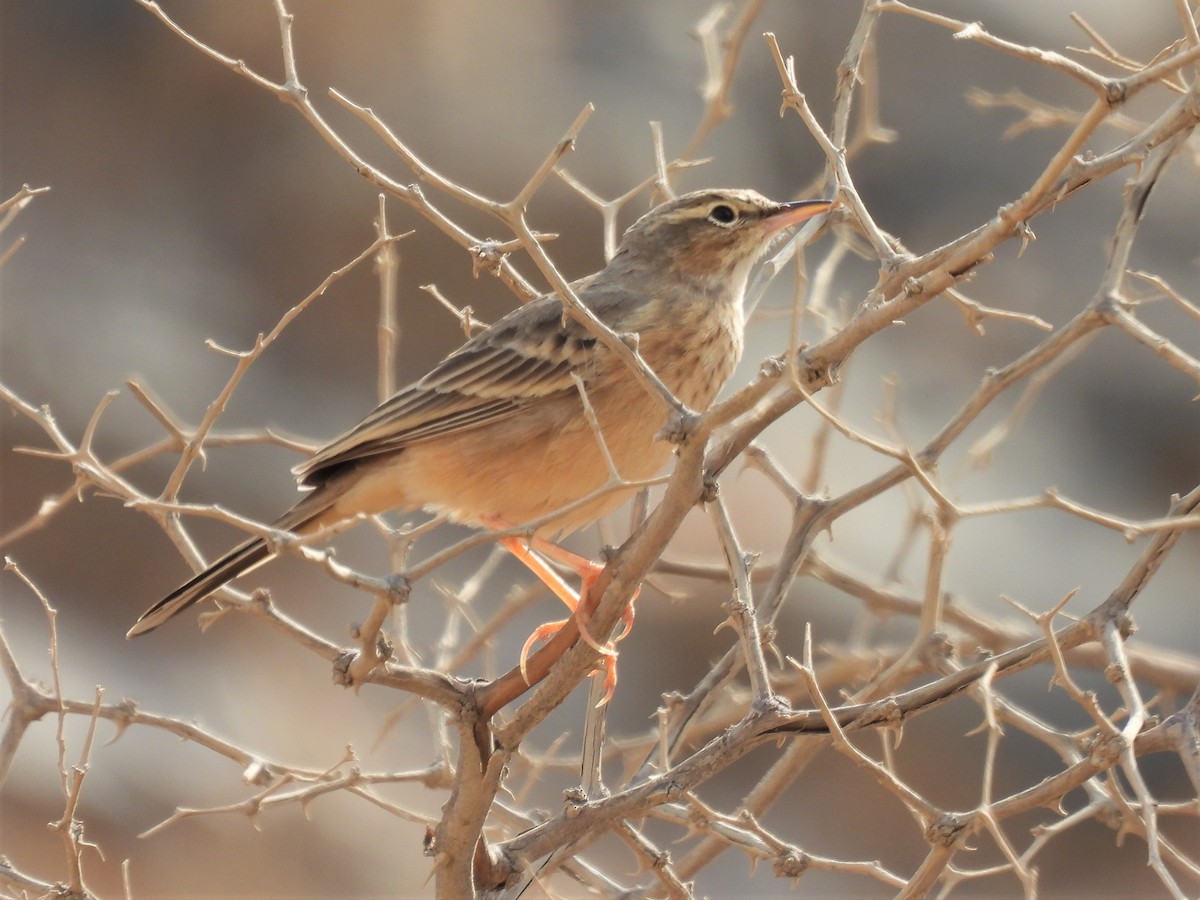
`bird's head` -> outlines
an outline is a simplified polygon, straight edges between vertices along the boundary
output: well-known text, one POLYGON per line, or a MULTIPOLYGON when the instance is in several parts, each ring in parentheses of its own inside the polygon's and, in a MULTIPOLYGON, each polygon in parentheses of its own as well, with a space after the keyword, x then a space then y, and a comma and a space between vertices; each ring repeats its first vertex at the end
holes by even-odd
POLYGON ((628 268, 689 281, 714 288, 725 286, 741 291, 751 267, 763 253, 778 232, 829 210, 835 202, 824 200, 775 202, 752 190, 742 189, 709 189, 686 194, 662 204, 642 216, 626 231, 613 262, 628 268))

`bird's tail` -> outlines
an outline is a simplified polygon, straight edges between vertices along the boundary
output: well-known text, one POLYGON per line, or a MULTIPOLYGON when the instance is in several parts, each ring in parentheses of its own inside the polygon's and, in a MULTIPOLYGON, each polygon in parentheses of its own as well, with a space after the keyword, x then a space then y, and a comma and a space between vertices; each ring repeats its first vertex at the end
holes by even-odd
MULTIPOLYGON (((276 550, 265 538, 255 537, 239 545, 176 589, 142 614, 127 633, 129 639, 154 630, 171 618, 239 576, 248 572, 276 555, 276 550)), ((332 513, 336 519, 345 517, 336 515, 335 504, 344 487, 338 480, 317 487, 290 510, 273 523, 274 528, 299 534, 304 534, 329 523, 325 520, 332 513)))
POLYGON ((143 613, 127 633, 127 638, 132 638, 152 631, 174 616, 223 586, 236 577, 249 571, 272 557, 275 553, 263 538, 252 538, 229 552, 203 571, 196 575, 143 613))
MULTIPOLYGON (((373 515, 391 508, 413 506, 397 490, 388 468, 388 456, 366 462, 336 466, 321 475, 318 483, 289 510, 271 524, 273 529, 298 535, 311 535, 326 527, 363 515, 373 515)), ((276 556, 277 548, 267 539, 256 536, 236 547, 143 613, 126 635, 129 639, 151 631, 235 578, 276 556)))

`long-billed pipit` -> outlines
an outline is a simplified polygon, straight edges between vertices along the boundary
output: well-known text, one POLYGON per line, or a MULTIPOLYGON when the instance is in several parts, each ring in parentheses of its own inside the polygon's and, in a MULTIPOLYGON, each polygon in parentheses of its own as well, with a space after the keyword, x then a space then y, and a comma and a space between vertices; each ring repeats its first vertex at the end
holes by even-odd
MULTIPOLYGON (((596 520, 626 500, 631 489, 595 493, 611 481, 605 450, 623 481, 638 482, 655 476, 670 458, 671 445, 656 438, 670 414, 667 405, 637 379, 629 366, 576 320, 566 315, 556 294, 545 295, 515 310, 481 332, 294 470, 303 487, 312 489, 273 526, 303 536, 359 515, 418 508, 444 513, 453 521, 496 529, 538 522, 532 533, 544 537, 564 534, 596 520), (586 414, 581 389, 594 413, 594 425, 586 414)), ((731 375, 743 351, 743 300, 750 270, 779 230, 829 210, 831 201, 774 202, 750 190, 703 190, 663 203, 640 218, 625 233, 619 249, 604 269, 571 284, 580 301, 615 333, 636 335, 639 355, 677 399, 692 409, 705 410, 731 375)), ((274 545, 256 536, 232 550, 146 611, 127 633, 131 637, 145 633, 275 554, 274 545)), ((573 562, 586 582, 599 568, 574 556, 573 562)), ((506 544, 537 568, 538 558, 513 539, 506 544)))

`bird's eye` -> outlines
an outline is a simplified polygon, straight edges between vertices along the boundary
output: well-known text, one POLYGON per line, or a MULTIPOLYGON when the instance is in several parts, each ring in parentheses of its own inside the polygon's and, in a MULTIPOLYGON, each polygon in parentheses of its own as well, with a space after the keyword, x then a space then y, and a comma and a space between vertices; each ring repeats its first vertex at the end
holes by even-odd
POLYGON ((737 220, 738 216, 736 212, 731 206, 724 204, 718 204, 711 209, 708 216, 709 221, 714 223, 723 227, 731 225, 737 220))

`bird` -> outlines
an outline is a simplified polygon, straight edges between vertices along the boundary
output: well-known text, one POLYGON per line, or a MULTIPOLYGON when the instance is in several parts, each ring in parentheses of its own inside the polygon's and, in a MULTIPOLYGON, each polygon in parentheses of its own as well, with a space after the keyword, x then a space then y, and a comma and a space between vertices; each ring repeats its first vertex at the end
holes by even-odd
MULTIPOLYGON (((568 312, 553 291, 520 306, 473 336, 419 379, 396 392, 356 424, 292 469, 306 495, 273 523, 273 528, 304 537, 353 518, 397 510, 428 510, 458 523, 497 531, 535 523, 524 543, 509 536, 502 541, 573 608, 601 567, 558 547, 555 540, 595 521, 622 504, 640 483, 658 474, 671 459, 672 445, 657 437, 672 413, 663 399, 636 377, 631 364, 568 312), (585 583, 575 595, 541 557, 553 556, 576 570, 585 583), (614 467, 621 480, 616 490, 604 491, 614 467)), ((632 223, 606 267, 570 284, 579 301, 616 334, 636 338, 629 344, 679 402, 694 410, 707 410, 732 374, 742 354, 745 323, 743 304, 751 269, 782 230, 830 210, 834 200, 773 201, 749 189, 705 189, 663 202, 632 223)), ((256 535, 228 552, 145 611, 128 631, 129 639, 147 633, 278 553, 278 543, 256 535)))

